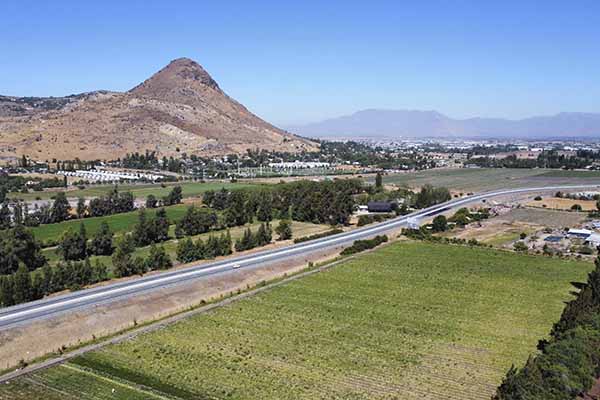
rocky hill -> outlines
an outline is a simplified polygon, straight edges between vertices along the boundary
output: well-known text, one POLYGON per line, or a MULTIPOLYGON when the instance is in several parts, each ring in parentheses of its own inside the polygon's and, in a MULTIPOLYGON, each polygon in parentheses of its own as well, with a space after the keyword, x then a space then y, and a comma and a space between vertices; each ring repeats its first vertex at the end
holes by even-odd
POLYGON ((294 152, 316 149, 316 144, 288 133, 262 120, 222 91, 219 86, 200 65, 190 59, 182 58, 173 61, 146 81, 125 93, 100 91, 65 97, 37 98, 24 98, 0 96, 0 159, 14 158, 24 154, 36 159, 114 159, 132 152, 156 151, 161 155, 171 156, 182 153, 203 155, 237 153, 256 148, 294 152))

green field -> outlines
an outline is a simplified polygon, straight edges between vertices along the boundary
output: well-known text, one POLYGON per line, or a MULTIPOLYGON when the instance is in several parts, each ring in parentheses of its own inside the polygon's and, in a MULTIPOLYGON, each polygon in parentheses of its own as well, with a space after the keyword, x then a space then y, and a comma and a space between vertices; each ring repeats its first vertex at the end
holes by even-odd
MULTIPOLYGON (((173 186, 180 185, 184 197, 195 197, 209 190, 219 190, 222 188, 230 189, 254 187, 259 185, 245 182, 236 183, 226 182, 207 182, 203 183, 197 182, 173 182, 165 183, 165 188, 158 184, 126 184, 118 185, 119 191, 130 191, 137 198, 146 198, 149 194, 153 194, 158 198, 165 196, 171 191, 173 186)), ((113 189, 114 185, 89 185, 84 189, 66 190, 67 197, 74 198, 85 197, 83 198, 98 197, 104 195, 113 189)), ((17 193, 10 193, 8 197, 26 200, 45 199, 51 199, 56 193, 56 191, 45 191, 43 192, 17 193)))
MULTIPOLYGON (((130 212, 117 214, 106 216, 71 220, 58 223, 41 225, 30 229, 36 238, 43 242, 49 240, 60 240, 64 232, 68 231, 69 229, 78 230, 81 223, 85 226, 87 235, 90 237, 97 232, 102 222, 107 222, 111 230, 116 234, 121 234, 125 232, 131 231, 138 222, 138 218, 139 210, 130 212)), ((168 217, 171 222, 181 219, 185 214, 189 205, 180 204, 175 206, 165 207, 168 217)), ((158 209, 149 209, 147 212, 148 217, 153 217, 158 209)))
POLYGON ((511 364, 520 365, 535 348, 538 340, 546 335, 559 316, 570 289, 570 281, 582 281, 593 265, 581 262, 522 255, 488 249, 412 242, 395 243, 337 266, 330 270, 301 279, 203 315, 196 316, 166 328, 77 358, 65 365, 45 370, 0 386, 0 399, 46 398, 125 399, 145 398, 194 399, 488 399, 511 364))

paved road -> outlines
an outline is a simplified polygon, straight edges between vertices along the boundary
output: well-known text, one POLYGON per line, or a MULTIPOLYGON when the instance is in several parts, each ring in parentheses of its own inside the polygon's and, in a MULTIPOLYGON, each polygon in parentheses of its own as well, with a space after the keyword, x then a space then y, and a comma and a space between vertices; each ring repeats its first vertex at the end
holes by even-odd
POLYGON ((591 188, 597 185, 572 185, 570 186, 555 186, 512 189, 488 192, 453 200, 377 224, 316 240, 260 252, 249 255, 230 258, 226 260, 194 266, 174 271, 161 273, 95 288, 87 289, 63 295, 6 308, 0 310, 0 330, 19 325, 26 324, 35 320, 54 316, 77 309, 101 304, 178 284, 186 283, 191 280, 235 270, 234 265, 240 268, 249 268, 273 262, 280 262, 287 259, 346 245, 358 239, 363 239, 396 230, 407 225, 409 220, 427 217, 443 212, 449 209, 490 198, 524 193, 591 188))

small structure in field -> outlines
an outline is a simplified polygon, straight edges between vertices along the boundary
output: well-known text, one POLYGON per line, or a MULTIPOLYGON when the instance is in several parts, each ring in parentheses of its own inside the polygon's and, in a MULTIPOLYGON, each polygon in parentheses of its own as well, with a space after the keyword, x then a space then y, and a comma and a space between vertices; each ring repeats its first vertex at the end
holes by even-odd
POLYGON ((384 213, 391 212, 392 210, 392 203, 383 201, 373 201, 367 203, 368 211, 371 212, 380 212, 384 213))

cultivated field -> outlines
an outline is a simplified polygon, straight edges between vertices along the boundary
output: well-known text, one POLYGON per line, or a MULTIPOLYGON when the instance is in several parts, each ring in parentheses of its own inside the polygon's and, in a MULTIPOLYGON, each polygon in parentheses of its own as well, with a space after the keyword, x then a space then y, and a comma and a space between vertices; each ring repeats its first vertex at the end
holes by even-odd
MULTIPOLYGON (((219 190, 222 188, 230 189, 254 187, 258 185, 246 182, 233 183, 227 182, 172 182, 164 184, 165 188, 160 184, 124 184, 118 185, 119 191, 130 191, 137 198, 145 198, 152 193, 158 198, 165 196, 172 190, 173 186, 178 185, 182 187, 182 192, 184 197, 195 197, 209 190, 219 190)), ((84 189, 75 189, 66 191, 67 197, 74 198, 84 197, 85 198, 98 197, 107 193, 113 189, 114 185, 107 185, 89 185, 84 189)), ((26 200, 45 199, 49 199, 56 195, 57 188, 49 191, 22 193, 10 193, 8 197, 26 200)))
MULTIPOLYGON (((461 190, 467 192, 476 192, 501 188, 515 187, 520 186, 521 179, 541 174, 540 170, 522 169, 489 169, 483 168, 479 169, 458 168, 454 169, 437 169, 406 173, 394 174, 384 176, 384 183, 413 187, 420 187, 426 184, 447 187, 454 190, 461 190)), ((374 177, 369 179, 374 181, 374 177)))
POLYGON ((93 399, 381 399, 488 399, 510 365, 522 363, 558 317, 570 290, 570 281, 582 281, 593 265, 580 262, 520 255, 486 249, 410 242, 393 244, 335 267, 329 271, 310 276, 204 315, 197 316, 169 327, 78 358, 71 362, 0 386, 0 398, 93 399))
MULTIPOLYGON (((600 184, 600 171, 571 171, 536 169, 477 168, 473 169, 465 168, 456 168, 454 169, 436 169, 414 172, 394 174, 384 176, 384 183, 413 187, 420 187, 426 184, 446 187, 453 190, 467 192, 478 192, 498 189, 530 186, 592 184, 600 184)), ((367 181, 374 183, 374 177, 369 177, 367 181)))
POLYGON ((538 201, 532 201, 526 204, 527 206, 531 207, 546 208, 560 210, 570 210, 572 206, 576 205, 580 205, 583 211, 588 211, 597 210, 596 201, 592 200, 576 200, 565 198, 548 197, 538 201))

